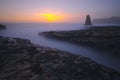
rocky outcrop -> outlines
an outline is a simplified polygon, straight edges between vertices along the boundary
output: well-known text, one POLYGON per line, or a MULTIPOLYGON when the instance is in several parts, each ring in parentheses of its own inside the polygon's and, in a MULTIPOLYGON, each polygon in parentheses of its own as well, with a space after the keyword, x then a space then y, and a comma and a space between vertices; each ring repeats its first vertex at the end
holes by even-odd
POLYGON ((86 17, 85 25, 87 26, 91 26, 92 25, 90 16, 88 14, 86 17))
POLYGON ((96 26, 98 27, 92 27, 88 29, 84 30, 80 30, 68 31, 53 31, 40 33, 41 36, 41 34, 47 37, 51 37, 56 39, 63 40, 75 43, 82 45, 84 45, 96 48, 101 50, 105 50, 110 52, 111 53, 117 54, 120 55, 120 29, 119 25, 118 27, 116 26, 102 27, 96 26))
POLYGON ((0 25, 0 29, 6 29, 6 26, 5 26, 1 24, 0 25))
POLYGON ((0 80, 120 80, 120 73, 117 72, 104 66, 100 65, 88 58, 71 54, 67 52, 62 51, 55 49, 50 48, 32 44, 29 40, 16 38, 10 38, 0 37, 0 80))

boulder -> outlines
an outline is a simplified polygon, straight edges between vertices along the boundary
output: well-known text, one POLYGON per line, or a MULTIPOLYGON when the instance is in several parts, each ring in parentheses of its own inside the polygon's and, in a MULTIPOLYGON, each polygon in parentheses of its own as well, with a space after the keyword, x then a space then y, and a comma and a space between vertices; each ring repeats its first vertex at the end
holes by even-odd
POLYGON ((0 29, 6 29, 6 26, 1 24, 0 25, 0 29))

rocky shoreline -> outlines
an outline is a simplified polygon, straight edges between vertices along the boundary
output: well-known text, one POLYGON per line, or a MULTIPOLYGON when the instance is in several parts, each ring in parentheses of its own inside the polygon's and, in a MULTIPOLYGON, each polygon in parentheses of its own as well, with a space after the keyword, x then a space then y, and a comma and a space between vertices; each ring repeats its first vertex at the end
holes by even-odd
POLYGON ((0 25, 0 29, 6 29, 6 26, 1 24, 0 25))
POLYGON ((81 30, 64 31, 51 31, 47 32, 39 33, 39 35, 44 35, 44 36, 56 39, 67 41, 75 43, 82 45, 88 46, 98 49, 107 51, 115 54, 120 55, 120 26, 107 26, 103 27, 99 26, 93 26, 95 27, 91 27, 87 29, 81 30))
POLYGON ((16 38, 4 37, 0 37, 0 80, 120 80, 120 73, 118 73, 118 72, 101 65, 95 62, 88 58, 76 55, 66 52, 55 49, 49 48, 50 47, 45 47, 33 44, 28 40, 24 39, 16 38))

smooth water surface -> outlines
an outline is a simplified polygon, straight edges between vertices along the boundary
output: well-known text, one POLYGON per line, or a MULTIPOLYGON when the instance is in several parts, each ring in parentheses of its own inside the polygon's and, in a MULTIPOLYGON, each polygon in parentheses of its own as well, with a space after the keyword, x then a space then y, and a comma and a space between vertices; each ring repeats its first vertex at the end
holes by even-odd
POLYGON ((120 57, 118 55, 112 54, 108 54, 110 53, 95 50, 89 47, 82 46, 75 44, 70 43, 68 42, 57 40, 52 39, 43 37, 44 36, 39 36, 38 34, 39 32, 50 31, 54 31, 69 30, 73 30, 86 29, 86 27, 80 24, 50 24, 34 23, 11 23, 7 24, 4 24, 8 27, 7 28, 6 30, 0 30, 0 36, 10 37, 14 37, 27 39, 31 40, 32 43, 38 44, 44 46, 60 49, 58 50, 62 50, 73 53, 74 54, 81 55, 87 57, 88 57, 99 63, 114 69, 120 72, 120 57))

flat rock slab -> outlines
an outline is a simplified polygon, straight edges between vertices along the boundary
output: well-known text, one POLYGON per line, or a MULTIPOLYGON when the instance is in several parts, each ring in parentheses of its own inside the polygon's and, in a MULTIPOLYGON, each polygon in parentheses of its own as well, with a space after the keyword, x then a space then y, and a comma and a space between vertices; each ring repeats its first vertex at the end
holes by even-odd
POLYGON ((67 41, 74 43, 76 43, 82 45, 88 46, 102 50, 105 50, 115 54, 120 55, 120 26, 104 26, 106 27, 94 26, 96 27, 91 27, 87 29, 81 30, 64 31, 51 31, 47 32, 39 33, 39 35, 44 35, 46 37, 57 39, 67 41))

